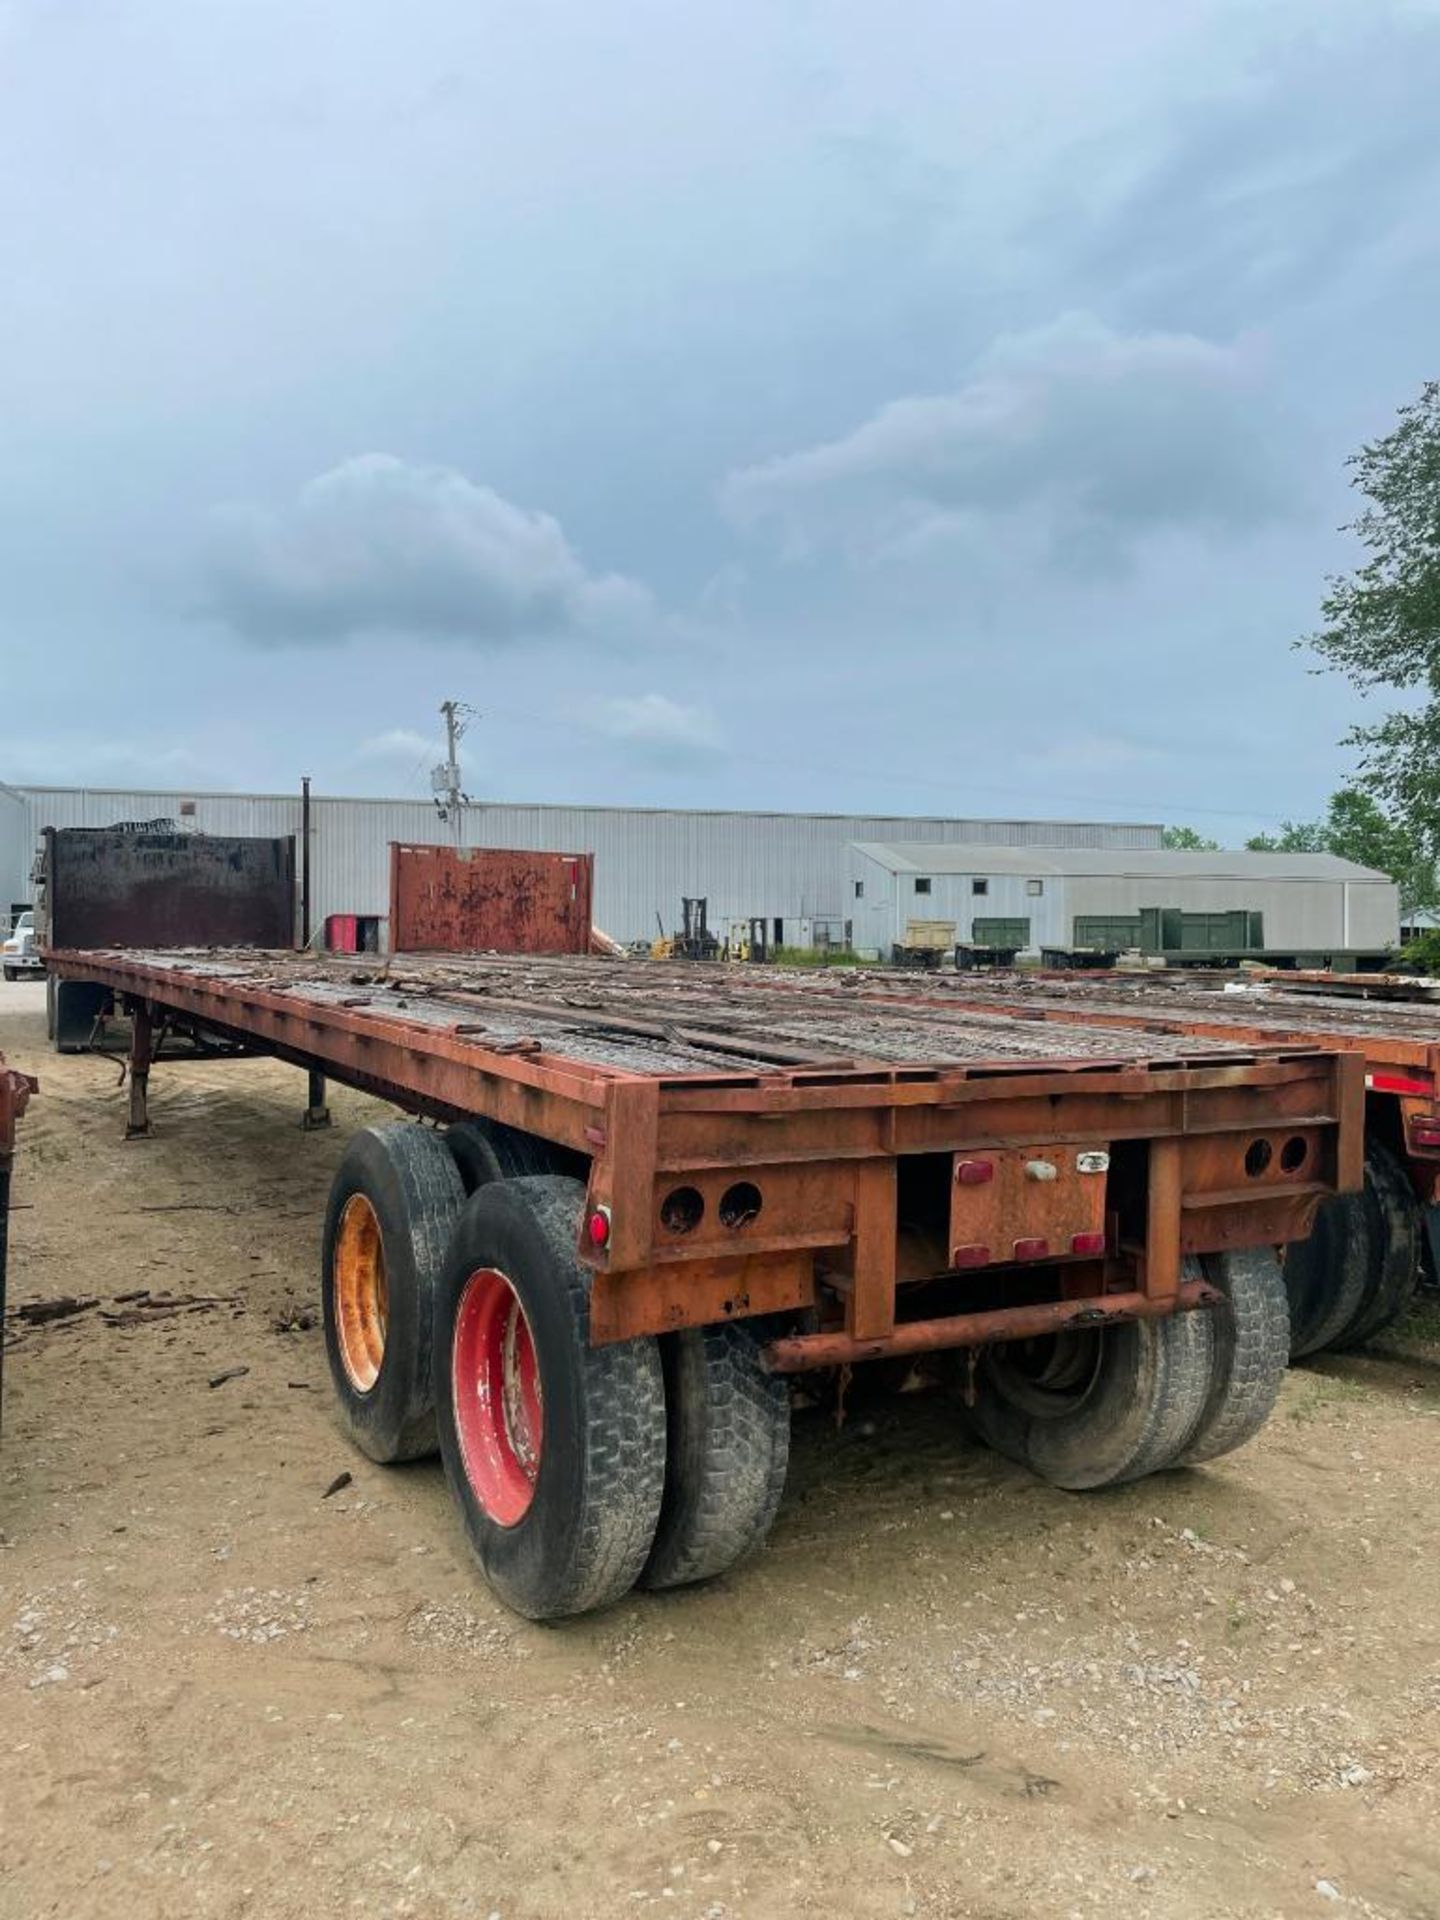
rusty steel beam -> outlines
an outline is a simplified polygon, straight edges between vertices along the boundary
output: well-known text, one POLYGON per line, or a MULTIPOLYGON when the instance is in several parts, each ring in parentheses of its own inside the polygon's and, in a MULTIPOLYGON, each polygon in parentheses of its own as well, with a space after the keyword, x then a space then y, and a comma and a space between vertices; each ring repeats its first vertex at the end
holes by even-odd
POLYGON ((1137 1291, 900 1323, 887 1335, 864 1339, 841 1331, 787 1336, 771 1341, 762 1351, 762 1362, 770 1372, 789 1373, 933 1351, 985 1345, 1052 1334, 1073 1328, 1102 1327, 1146 1317, 1162 1317, 1172 1311, 1212 1307, 1224 1297, 1205 1282, 1186 1282, 1173 1297, 1159 1298, 1137 1291))

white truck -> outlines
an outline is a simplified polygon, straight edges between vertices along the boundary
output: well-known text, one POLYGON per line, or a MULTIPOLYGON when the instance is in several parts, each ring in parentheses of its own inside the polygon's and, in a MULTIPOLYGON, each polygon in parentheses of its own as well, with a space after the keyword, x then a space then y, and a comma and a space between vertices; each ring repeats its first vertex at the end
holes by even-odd
POLYGON ((34 915, 32 911, 25 911, 17 916, 10 934, 0 944, 0 960, 5 981, 14 983, 28 976, 42 977, 43 969, 36 944, 34 915))

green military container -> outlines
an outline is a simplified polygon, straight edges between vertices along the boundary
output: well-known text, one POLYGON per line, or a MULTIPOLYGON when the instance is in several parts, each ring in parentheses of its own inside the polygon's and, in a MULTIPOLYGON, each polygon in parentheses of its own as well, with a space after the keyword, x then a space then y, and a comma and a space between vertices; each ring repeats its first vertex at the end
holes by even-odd
POLYGON ((1160 913, 1160 951, 1177 953, 1241 953, 1263 949, 1263 915, 1244 909, 1205 912, 1163 908, 1160 913))
POLYGON ((997 948, 1020 952, 1028 948, 1030 943, 1030 920, 1025 917, 975 917, 972 922, 970 941, 975 946, 997 948))
POLYGON ((1117 953, 1144 946, 1142 923, 1144 915, 1082 914, 1073 917, 1073 946, 1078 951, 1092 950, 1117 953))
POLYGON ((1190 911, 1175 908, 1146 907, 1133 915, 1118 914, 1076 915, 1072 924, 1075 949, 1122 952, 1135 949, 1147 954, 1242 954, 1263 948, 1263 914, 1252 910, 1190 911))

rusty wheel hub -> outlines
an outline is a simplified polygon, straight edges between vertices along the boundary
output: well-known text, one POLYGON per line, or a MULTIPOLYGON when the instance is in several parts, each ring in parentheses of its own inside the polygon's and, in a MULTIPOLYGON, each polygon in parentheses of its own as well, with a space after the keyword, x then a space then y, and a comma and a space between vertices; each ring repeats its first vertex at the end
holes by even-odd
POLYGON ((336 1333, 342 1364, 351 1383, 361 1395, 372 1390, 378 1378, 384 1354, 388 1324, 388 1291, 382 1234, 374 1208, 366 1196, 357 1192, 348 1199, 341 1217, 333 1255, 333 1286, 336 1333))

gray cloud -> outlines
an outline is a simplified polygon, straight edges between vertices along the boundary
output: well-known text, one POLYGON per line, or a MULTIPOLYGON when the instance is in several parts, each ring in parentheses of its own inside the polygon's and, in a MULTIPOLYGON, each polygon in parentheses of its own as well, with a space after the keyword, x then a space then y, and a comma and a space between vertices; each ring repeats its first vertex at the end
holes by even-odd
POLYGON ((1097 287, 1156 321, 1183 314, 1188 324, 1224 331, 1354 285, 1360 293, 1390 295, 1390 269, 1407 258, 1433 259, 1433 205, 1440 155, 1433 128, 1433 104, 1440 87, 1440 21, 1432 7, 1318 10, 1311 33, 1266 35, 1228 82, 1166 108, 1162 128, 1131 126, 1063 156, 1029 236, 1037 261, 1060 262, 1073 283, 1097 287))
POLYGON ((638 583, 619 576, 588 572, 551 515, 523 508, 450 468, 414 466, 388 455, 370 454, 347 461, 305 484, 293 504, 278 512, 246 505, 218 512, 205 567, 204 609, 244 639, 266 645, 334 643, 365 633, 393 633, 463 641, 490 648, 541 635, 631 631, 654 617, 650 594, 638 583))
POLYGON ((616 740, 665 753, 714 752, 721 746, 720 729, 707 708, 680 702, 654 691, 637 696, 614 696, 597 701, 587 712, 587 718, 596 730, 616 740))
POLYGON ((1168 528, 1234 533, 1282 513, 1286 496, 1268 442, 1262 359, 1253 345, 1220 344, 1185 333, 1121 333, 1077 312, 1036 330, 1002 338, 980 359, 963 385, 951 392, 895 400, 842 437, 731 474, 722 491, 722 505, 738 526, 776 533, 792 554, 839 544, 866 559, 908 557, 939 542, 992 534, 996 519, 1029 521, 1053 557, 1081 567, 1123 558, 1144 534, 1168 528))

